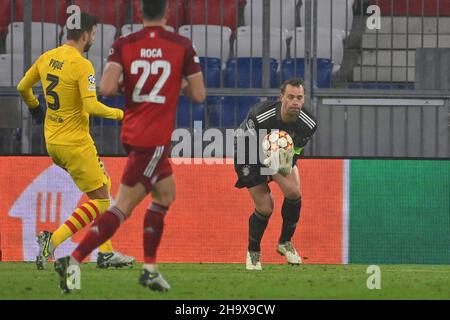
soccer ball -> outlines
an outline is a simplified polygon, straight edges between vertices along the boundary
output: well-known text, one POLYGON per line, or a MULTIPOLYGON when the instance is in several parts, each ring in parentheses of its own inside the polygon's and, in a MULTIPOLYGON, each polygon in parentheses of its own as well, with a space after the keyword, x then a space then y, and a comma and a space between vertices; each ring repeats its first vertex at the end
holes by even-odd
POLYGON ((273 131, 265 136, 262 145, 264 154, 267 158, 271 156, 272 152, 275 152, 281 149, 292 152, 294 147, 293 140, 290 135, 286 132, 281 130, 280 131, 276 130, 277 131, 273 131))

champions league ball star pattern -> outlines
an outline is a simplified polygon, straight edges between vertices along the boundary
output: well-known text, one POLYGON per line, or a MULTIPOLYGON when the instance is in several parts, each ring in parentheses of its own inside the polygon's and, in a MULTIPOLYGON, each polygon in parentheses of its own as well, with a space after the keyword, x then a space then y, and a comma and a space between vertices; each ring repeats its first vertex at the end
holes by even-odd
POLYGON ((266 135, 263 141, 263 150, 264 154, 268 159, 272 154, 272 152, 276 152, 282 149, 289 151, 293 151, 294 145, 293 140, 289 134, 284 131, 273 131, 266 135))

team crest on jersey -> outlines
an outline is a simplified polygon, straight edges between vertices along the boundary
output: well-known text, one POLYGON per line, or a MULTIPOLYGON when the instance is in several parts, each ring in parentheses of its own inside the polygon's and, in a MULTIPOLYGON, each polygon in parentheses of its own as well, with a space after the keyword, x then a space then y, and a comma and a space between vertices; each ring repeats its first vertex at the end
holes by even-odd
POLYGON ((247 128, 250 130, 254 130, 255 128, 255 124, 253 120, 251 119, 250 118, 247 122, 247 128))

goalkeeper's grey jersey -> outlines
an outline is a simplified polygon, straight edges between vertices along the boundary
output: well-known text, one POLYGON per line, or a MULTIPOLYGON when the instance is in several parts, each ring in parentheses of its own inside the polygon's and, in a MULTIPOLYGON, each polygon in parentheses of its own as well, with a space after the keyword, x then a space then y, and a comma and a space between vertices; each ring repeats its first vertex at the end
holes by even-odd
POLYGON ((281 120, 281 102, 270 101, 266 101, 255 104, 251 109, 245 121, 241 124, 240 128, 246 131, 264 129, 269 132, 273 130, 282 130, 288 133, 292 138, 294 142, 294 146, 297 150, 305 146, 314 134, 317 128, 317 122, 311 114, 303 108, 296 122, 286 123, 281 120))

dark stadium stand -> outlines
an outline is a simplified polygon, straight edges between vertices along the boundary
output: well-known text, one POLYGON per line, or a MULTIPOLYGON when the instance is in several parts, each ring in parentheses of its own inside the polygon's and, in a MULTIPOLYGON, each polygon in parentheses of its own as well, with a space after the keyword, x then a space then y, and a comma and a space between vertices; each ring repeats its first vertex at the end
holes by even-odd
POLYGON ((210 123, 209 121, 210 126, 214 127, 223 128, 234 128, 238 126, 246 117, 251 106, 262 100, 258 97, 233 97, 229 96, 218 98, 217 104, 210 104, 208 111, 209 117, 210 123))
POLYGON ((3 37, 1 36, 6 37, 6 35, 10 21, 10 11, 11 9, 10 4, 10 0, 0 0, 0 7, 4 9, 4 14, 0 14, 0 38, 3 37))
POLYGON ((238 9, 244 5, 246 1, 240 0, 187 0, 185 3, 184 13, 185 11, 185 24, 201 24, 222 25, 227 26, 234 30, 238 27, 238 9))
MULTIPOLYGON (((225 87, 230 88, 262 88, 262 58, 233 58, 228 60, 225 71, 225 87)), ((270 87, 275 88, 279 85, 277 72, 278 66, 278 62, 274 59, 270 59, 270 87)))
POLYGON ((422 16, 422 11, 424 16, 450 16, 450 0, 427 0, 424 2, 423 11, 422 8, 422 0, 371 0, 370 4, 379 6, 381 10, 382 16, 389 16, 393 14, 395 16, 422 16))
MULTIPOLYGON (((281 70, 281 81, 283 81, 293 77, 300 77, 304 78, 305 74, 305 59, 301 58, 296 59, 286 59, 282 61, 281 70)), ((333 62, 329 59, 323 59, 319 58, 317 61, 317 86, 320 88, 331 88, 331 77, 333 66, 333 62)))
MULTIPOLYGON (((33 12, 32 17, 32 21, 41 22, 56 23, 60 25, 64 25, 66 20, 66 5, 65 1, 51 0, 32 0, 33 12)), ((15 0, 12 7, 14 15, 10 20, 11 4, 10 0, 0 0, 0 5, 4 10, 5 14, 0 15, 0 30, 8 31, 7 30, 9 23, 14 21, 18 22, 22 22, 24 18, 24 0, 15 0)))
POLYGON ((382 90, 384 89, 391 90, 395 90, 406 89, 413 90, 415 87, 415 85, 410 83, 388 83, 381 82, 377 83, 354 83, 349 85, 348 87, 354 89, 378 89, 382 90))
POLYGON ((179 100, 177 114, 177 127, 188 128, 193 126, 195 121, 201 121, 204 128, 206 121, 206 108, 205 104, 201 104, 191 103, 185 96, 181 96, 179 100))
POLYGON ((81 10, 87 12, 96 16, 99 23, 113 25, 119 30, 121 26, 125 24, 125 8, 126 0, 98 0, 94 1, 88 0, 74 0, 73 4, 80 6, 81 10))
MULTIPOLYGON (((176 30, 182 25, 183 25, 185 20, 184 13, 183 0, 169 0, 169 9, 170 15, 167 24, 171 26, 176 30)), ((132 23, 142 23, 140 8, 140 0, 132 0, 132 8, 133 16, 132 23)))
POLYGON ((219 88, 221 84, 220 85, 221 75, 221 60, 217 58, 214 58, 200 57, 200 63, 207 87, 214 88, 219 88))

